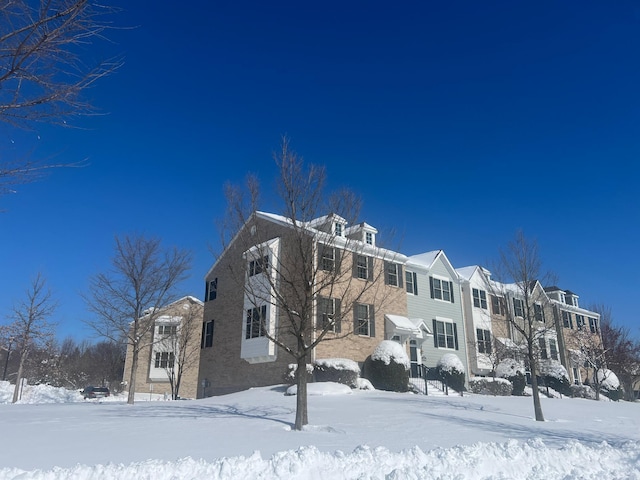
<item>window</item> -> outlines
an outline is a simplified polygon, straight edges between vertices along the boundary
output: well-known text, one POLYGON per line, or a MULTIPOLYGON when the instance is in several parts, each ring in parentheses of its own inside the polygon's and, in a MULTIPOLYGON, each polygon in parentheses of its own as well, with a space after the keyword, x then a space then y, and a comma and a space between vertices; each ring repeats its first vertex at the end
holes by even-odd
POLYGON ((205 301, 208 301, 215 300, 217 296, 217 278, 207 282, 206 284, 205 301))
POLYGON ((474 307, 482 308, 483 309, 487 309, 487 306, 486 291, 474 288, 472 290, 474 307))
POLYGON ((491 341, 491 334, 489 330, 477 329, 477 338, 478 352, 490 355, 492 350, 491 341))
POLYGON ((320 258, 321 265, 321 269, 327 271, 333 271, 335 267, 336 263, 336 253, 335 248, 330 247, 326 246, 321 246, 321 260, 320 258))
POLYGON ((323 297, 319 297, 318 302, 318 319, 317 328, 334 332, 339 333, 341 329, 340 326, 340 299, 323 297))
POLYGON ((545 319, 544 310, 541 304, 536 303, 535 305, 534 303, 534 310, 535 320, 544 323, 545 319))
POLYGON ((555 339, 549 339, 549 345, 550 355, 553 360, 557 360, 559 359, 558 354, 557 344, 555 339))
POLYGON ((155 368, 173 368, 175 359, 174 352, 157 352, 155 355, 155 368))
POLYGON ((343 229, 343 225, 340 223, 335 223, 334 226, 334 232, 337 237, 341 237, 342 235, 343 229))
POLYGON ((213 320, 206 322, 203 323, 201 343, 201 348, 205 348, 212 347, 213 339, 214 326, 214 322, 213 320))
POLYGON ((452 322, 446 321, 442 321, 434 319, 433 321, 434 333, 434 346, 437 348, 458 349, 457 330, 456 325, 452 322))
POLYGON ((589 326, 591 333, 598 333, 598 326, 597 319, 595 318, 590 317, 588 318, 589 322, 589 326))
POLYGON ((491 296, 492 304, 492 311, 494 315, 504 315, 503 307, 501 298, 498 297, 494 295, 491 296))
POLYGON ((405 279, 406 291, 414 295, 418 295, 417 274, 414 272, 405 271, 405 279))
POLYGON ((252 260, 249 263, 249 276, 257 275, 265 271, 269 268, 269 259, 268 255, 258 259, 252 260))
POLYGON ((522 300, 521 299, 513 298, 514 314, 515 316, 520 317, 524 317, 524 304, 522 300))
POLYGON ((563 323, 564 328, 568 328, 573 329, 573 323, 571 313, 567 311, 562 311, 562 315, 563 323))
POLYGON ((539 342, 540 358, 543 359, 548 359, 548 355, 546 347, 546 342, 544 338, 539 338, 539 342))
POLYGON ((356 304, 354 310, 355 319, 354 328, 355 333, 358 335, 374 337, 375 335, 375 325, 373 313, 373 305, 363 304, 356 304))
POLYGON ((398 287, 402 287, 402 267, 401 265, 389 262, 385 262, 385 284, 398 287))
POLYGON ((158 334, 161 335, 166 336, 175 335, 177 332, 177 326, 175 325, 159 325, 158 328, 158 334))
POLYGON ((576 314, 576 325, 578 330, 582 330, 585 324, 585 320, 583 315, 576 314))
POLYGON ((366 232, 365 235, 365 240, 366 244, 371 245, 373 245, 373 236, 372 232, 366 232))
POLYGON ((265 327, 266 321, 266 305, 257 308, 247 309, 246 326, 245 339, 257 338, 266 335, 266 331, 265 327))
POLYGON ((434 277, 430 277, 431 298, 434 298, 453 303, 454 302, 453 291, 453 282, 445 280, 434 277))
POLYGON ((373 258, 364 255, 360 255, 354 254, 354 277, 367 280, 373 280, 373 258))
POLYGON ((574 380, 574 384, 578 385, 580 383, 581 377, 580 379, 579 369, 576 367, 572 367, 573 376, 574 380))

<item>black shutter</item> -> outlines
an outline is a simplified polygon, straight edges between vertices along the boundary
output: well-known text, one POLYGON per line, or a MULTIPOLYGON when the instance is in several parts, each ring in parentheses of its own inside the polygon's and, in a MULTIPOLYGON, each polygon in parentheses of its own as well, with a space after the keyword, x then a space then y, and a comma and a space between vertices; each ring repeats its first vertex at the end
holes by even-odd
POLYGON ((323 323, 323 297, 318 297, 317 304, 316 326, 317 329, 322 330, 324 326, 323 323))
POLYGON ((204 345, 206 333, 206 322, 203 322, 202 329, 201 345, 201 349, 204 348, 204 345))
POLYGON ((353 259, 352 274, 354 278, 358 278, 357 260, 359 255, 355 252, 353 252, 352 255, 353 259))
POLYGON ((435 348, 438 348, 437 329, 437 323, 436 319, 433 319, 432 321, 433 325, 433 329, 434 345, 435 348))
POLYGON ((205 293, 204 300, 205 302, 208 301, 209 289, 209 282, 207 279, 205 282, 205 293))
POLYGON ((455 349, 458 350, 459 348, 457 332, 457 327, 456 323, 453 323, 453 329, 454 339, 455 349))
POLYGON ((354 302, 353 313, 353 320, 354 325, 353 330, 355 335, 358 335, 359 330, 358 327, 359 327, 358 322, 358 313, 359 307, 358 309, 359 304, 355 303, 354 302))
POLYGON ((450 289, 451 303, 455 303, 454 300, 453 282, 449 282, 450 286, 450 289))
POLYGON ((374 276, 373 275, 374 261, 373 257, 368 257, 368 279, 369 281, 373 281, 374 276))
POLYGON ((323 258, 325 245, 321 244, 318 244, 318 255, 317 260, 318 270, 323 270, 323 258))
POLYGON ((390 262, 384 261, 384 281, 385 285, 389 285, 389 272, 390 262))
POLYGON ((397 264, 398 283, 398 287, 403 288, 404 284, 403 279, 404 272, 403 271, 403 266, 399 264, 397 264))
POLYGON ((341 300, 339 299, 335 299, 335 313, 334 317, 335 325, 335 329, 336 333, 341 333, 341 300))
POLYGON ((431 298, 434 298, 434 290, 433 281, 433 277, 430 276, 429 278, 430 286, 430 290, 431 298))
POLYGON ((414 295, 418 295, 417 278, 417 274, 414 272, 412 273, 413 277, 414 295))
POLYGON ((374 306, 370 304, 369 309, 369 327, 370 325, 369 331, 370 337, 375 337, 375 317, 374 306))
POLYGON ((338 248, 334 248, 335 259, 335 263, 334 270, 336 273, 340 273, 341 253, 341 252, 338 248))

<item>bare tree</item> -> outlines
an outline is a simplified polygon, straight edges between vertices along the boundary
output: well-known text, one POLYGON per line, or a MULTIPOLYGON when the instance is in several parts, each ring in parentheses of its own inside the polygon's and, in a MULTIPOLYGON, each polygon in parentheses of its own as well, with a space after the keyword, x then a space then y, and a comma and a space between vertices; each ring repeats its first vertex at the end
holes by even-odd
POLYGON ((152 331, 161 308, 176 298, 176 290, 181 281, 185 279, 191 266, 191 253, 175 248, 163 251, 160 240, 139 235, 115 239, 115 253, 112 259, 112 269, 105 273, 100 273, 91 278, 88 293, 84 295, 88 308, 97 317, 87 323, 100 335, 114 341, 126 339, 132 360, 128 385, 128 403, 134 403, 139 352, 144 348, 149 346, 152 331))
MULTIPOLYGON (((1 0, 0 5, 0 122, 21 128, 27 128, 35 122, 46 122, 69 126, 69 121, 72 116, 93 113, 91 103, 82 98, 82 94, 98 80, 116 70, 122 62, 117 59, 111 59, 91 65, 84 59, 83 50, 96 40, 104 38, 105 30, 112 27, 108 19, 115 9, 89 0, 1 0)), ((57 166, 70 166, 78 164, 55 165, 42 163, 25 158, 21 160, 8 161, 4 158, 0 163, 0 194, 7 193, 13 185, 33 180, 50 168, 57 166)))
MULTIPOLYGON (((365 320, 358 324, 342 321, 361 302, 381 304, 384 300, 384 260, 393 261, 392 252, 358 241, 342 230, 343 226, 356 225, 360 207, 360 200, 349 190, 341 190, 333 195, 325 195, 326 172, 323 167, 308 165, 290 148, 288 139, 284 137, 279 151, 273 155, 279 174, 277 189, 282 205, 282 217, 288 231, 278 256, 270 255, 273 245, 270 241, 269 223, 258 219, 259 183, 255 177, 249 177, 246 191, 228 185, 226 193, 229 207, 223 232, 233 235, 234 248, 239 249, 246 261, 229 263, 230 274, 244 293, 245 301, 254 307, 246 325, 252 331, 246 335, 264 336, 293 358, 295 363, 297 395, 295 429, 299 430, 308 423, 307 388, 307 367, 317 346, 323 341, 336 341, 356 333, 363 333, 369 326, 365 320), (266 322, 263 305, 271 305, 279 313, 277 322, 266 322), (380 267, 376 269, 366 263, 366 258, 375 258, 380 267), (361 275, 354 274, 361 259, 361 275), (280 259, 272 264, 268 258, 280 259)), ((227 250, 231 236, 223 236, 223 245, 227 250)))
POLYGON ((607 368, 614 372, 622 384, 624 391, 624 396, 625 400, 631 401, 635 400, 634 395, 633 386, 640 378, 640 341, 632 336, 628 328, 622 326, 616 325, 613 320, 611 309, 604 305, 594 305, 589 308, 600 314, 600 326, 606 364, 607 368))
POLYGON ((51 292, 48 288, 44 277, 39 272, 32 281, 30 287, 25 293, 24 299, 18 302, 13 308, 11 317, 13 321, 9 326, 11 336, 15 342, 19 361, 13 398, 13 403, 18 401, 26 362, 31 351, 40 345, 52 341, 54 334, 54 325, 48 321, 57 306, 51 292))
POLYGON ((157 342, 158 346, 163 350, 173 354, 172 361, 168 361, 165 369, 171 387, 172 399, 178 400, 182 378, 185 372, 198 366, 199 358, 200 343, 199 342, 202 324, 202 303, 187 303, 183 312, 181 312, 179 325, 175 325, 175 333, 173 331, 157 342))
POLYGON ((543 274, 541 260, 536 242, 528 240, 522 231, 518 231, 512 241, 508 243, 506 248, 500 250, 499 259, 492 271, 499 281, 490 282, 493 295, 498 298, 508 327, 516 344, 521 345, 531 373, 532 394, 536 421, 544 421, 537 380, 538 366, 541 354, 544 359, 546 355, 546 339, 552 329, 550 328, 552 315, 548 313, 550 302, 540 282, 551 281, 550 274, 543 274))

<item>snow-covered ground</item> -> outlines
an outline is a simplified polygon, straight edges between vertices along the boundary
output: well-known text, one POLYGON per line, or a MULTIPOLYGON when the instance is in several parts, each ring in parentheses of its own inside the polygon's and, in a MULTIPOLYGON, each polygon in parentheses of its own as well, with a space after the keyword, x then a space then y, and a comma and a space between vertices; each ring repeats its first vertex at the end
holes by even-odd
POLYGON ((310 384, 309 411, 310 425, 302 432, 291 431, 295 410, 295 397, 286 395, 283 387, 259 388, 221 397, 187 401, 158 401, 158 396, 140 395, 135 405, 127 405, 125 396, 85 401, 75 392, 41 386, 26 388, 20 404, 10 404, 11 386, 0 381, 0 480, 9 479, 154 479, 374 479, 547 479, 640 479, 640 404, 578 399, 542 398, 545 422, 534 422, 531 398, 506 397, 398 394, 387 392, 343 389, 333 384, 310 384))

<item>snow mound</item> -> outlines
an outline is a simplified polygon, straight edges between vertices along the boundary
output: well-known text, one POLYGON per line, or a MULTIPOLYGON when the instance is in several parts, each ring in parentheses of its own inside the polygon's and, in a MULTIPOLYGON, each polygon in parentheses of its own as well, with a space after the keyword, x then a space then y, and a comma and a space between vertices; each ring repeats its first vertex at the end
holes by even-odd
POLYGON ((396 480, 405 479, 430 479, 483 480, 498 479, 565 480, 569 479, 596 480, 640 479, 640 466, 636 463, 640 453, 640 442, 629 442, 620 448, 614 448, 605 442, 588 446, 572 440, 560 449, 549 448, 538 438, 523 443, 513 440, 502 443, 483 443, 446 449, 438 448, 426 452, 417 447, 395 453, 384 447, 359 446, 351 453, 321 451, 313 445, 276 453, 265 460, 258 451, 249 456, 227 457, 210 462, 200 459, 184 458, 174 462, 151 460, 127 465, 115 464, 90 466, 80 465, 70 468, 28 471, 12 468, 0 469, 0 480, 19 478, 26 480, 62 480, 72 478, 99 478, 103 480, 128 480, 132 479, 177 480, 203 478, 214 480, 255 479, 268 480, 303 480, 317 478, 328 478, 337 480, 362 479, 396 480))

